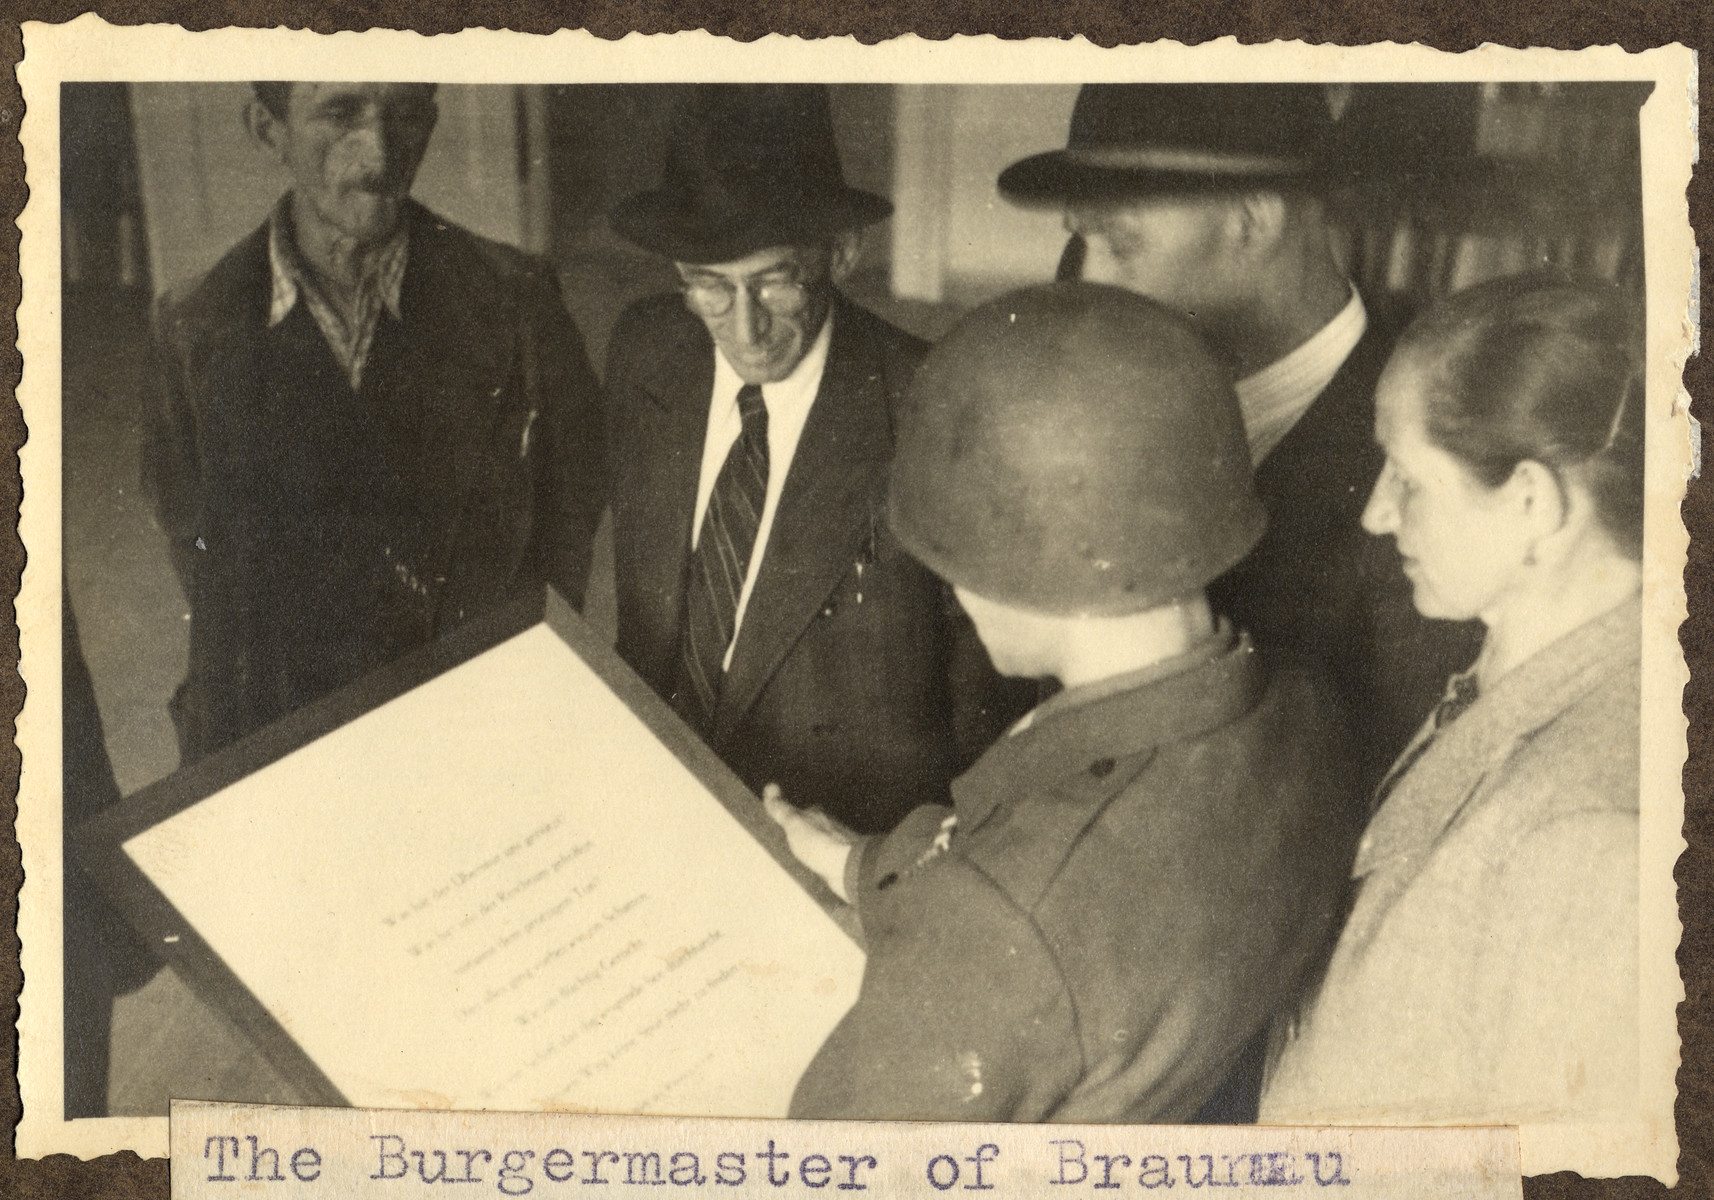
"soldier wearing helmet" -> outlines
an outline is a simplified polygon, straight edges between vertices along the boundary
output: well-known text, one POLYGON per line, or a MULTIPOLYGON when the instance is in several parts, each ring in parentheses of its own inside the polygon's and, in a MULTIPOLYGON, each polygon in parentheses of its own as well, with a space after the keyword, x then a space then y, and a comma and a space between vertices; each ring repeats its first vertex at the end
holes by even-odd
POLYGON ((869 953, 860 997, 799 1081, 791 1112, 799 1117, 1160 1122, 1251 1119, 1268 1027, 1296 1000, 1335 931, 1360 810, 1344 736, 1329 704, 1308 677, 1268 669, 1244 633, 1213 617, 1204 588, 1250 550, 1264 531, 1240 415, 1227 375, 1181 316, 1127 291, 1088 284, 1059 284, 1015 293, 973 312, 931 352, 910 387, 890 484, 888 521, 901 544, 955 587, 998 669, 1064 684, 952 784, 953 806, 919 808, 891 835, 858 841, 824 818, 789 807, 772 788, 766 802, 797 854, 858 908, 869 953))

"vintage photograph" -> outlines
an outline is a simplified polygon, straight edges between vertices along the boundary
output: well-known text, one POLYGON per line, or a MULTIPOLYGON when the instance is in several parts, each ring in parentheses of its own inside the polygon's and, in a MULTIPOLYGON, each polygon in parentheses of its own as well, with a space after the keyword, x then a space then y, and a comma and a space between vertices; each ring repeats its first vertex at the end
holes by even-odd
POLYGON ((1683 546, 1644 532, 1679 418, 1657 366, 1683 315, 1652 300, 1645 178, 1649 78, 1310 71, 972 82, 721 81, 480 83, 421 79, 394 59, 323 76, 57 82, 58 560, 30 567, 60 609, 61 750, 58 1049, 38 1131, 165 1116, 169 1099, 990 1122, 1525 1125, 1525 1170, 1671 1164, 1672 927, 1657 920, 1683 800, 1650 790, 1683 760, 1682 718, 1648 715, 1649 655, 1648 580, 1676 587, 1683 546))

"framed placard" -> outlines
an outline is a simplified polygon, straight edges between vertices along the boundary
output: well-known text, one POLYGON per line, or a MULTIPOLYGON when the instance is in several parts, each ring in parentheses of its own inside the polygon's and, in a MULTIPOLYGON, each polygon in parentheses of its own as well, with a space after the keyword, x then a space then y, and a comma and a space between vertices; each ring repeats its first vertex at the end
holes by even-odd
POLYGON ((781 1116, 798 1074, 855 997, 863 958, 832 894, 793 859, 756 799, 556 594, 550 592, 472 625, 128 799, 78 831, 79 852, 99 883, 200 995, 229 1014, 270 1060, 319 1103, 781 1116))

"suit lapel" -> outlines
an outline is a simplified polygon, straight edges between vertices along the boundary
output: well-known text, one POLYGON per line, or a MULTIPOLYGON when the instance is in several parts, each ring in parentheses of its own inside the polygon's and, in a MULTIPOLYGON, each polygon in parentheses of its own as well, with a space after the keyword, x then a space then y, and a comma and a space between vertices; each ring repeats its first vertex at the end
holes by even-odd
POLYGON ((394 371, 398 382, 410 390, 398 400, 417 405, 423 448, 449 456, 449 461, 431 465, 457 468, 460 491, 469 486, 467 476, 487 444, 486 432, 495 415, 495 401, 518 360, 518 323, 512 300, 468 249, 439 227, 431 214, 415 207, 407 268, 401 291, 394 371))
MULTIPOLYGON (((511 298, 496 286, 492 275, 426 211, 412 204, 409 258, 400 298, 398 325, 378 332, 370 361, 374 386, 364 385, 364 394, 386 400, 397 445, 410 448, 398 476, 420 494, 446 497, 418 514, 422 525, 417 547, 419 574, 451 575, 452 565, 448 560, 467 499, 486 468, 499 401, 519 361, 519 327, 511 298)), ((384 313, 383 325, 394 319, 384 313)))
POLYGON ((1364 907, 1374 915, 1370 928, 1425 866, 1435 845, 1481 789, 1488 776, 1503 765, 1516 746, 1559 716, 1576 698, 1598 685, 1638 652, 1636 643, 1627 640, 1640 623, 1640 606, 1634 600, 1568 634, 1502 678, 1459 718, 1435 734, 1433 742, 1409 768, 1371 820, 1352 871, 1354 877, 1366 878, 1364 907))
POLYGON ((198 320, 209 332, 195 341, 208 348, 190 392, 197 400, 204 487, 212 489, 207 498, 227 521, 253 521, 261 516, 250 502, 231 500, 254 489, 276 487, 282 460, 309 453, 303 405, 280 402, 281 384, 275 377, 275 332, 267 325, 272 276, 267 253, 268 224, 264 224, 233 258, 222 264, 223 285, 198 320))
POLYGON ((219 406, 221 415, 240 422, 253 422, 267 415, 261 373, 271 289, 271 272, 267 251, 268 226, 266 222, 217 267, 221 284, 206 307, 201 306, 187 321, 196 332, 191 340, 210 347, 200 367, 202 374, 192 392, 205 402, 219 406))
POLYGON ((882 519, 887 467, 892 448, 889 400, 877 355, 861 335, 857 318, 842 305, 838 310, 823 379, 790 466, 753 592, 748 602, 716 718, 716 744, 735 727, 856 560, 865 553, 882 519))
POLYGON ((667 640, 658 646, 638 648, 649 661, 660 664, 660 687, 670 683, 678 630, 682 616, 684 584, 713 382, 714 347, 704 327, 686 312, 685 319, 675 321, 658 352, 647 361, 632 380, 643 395, 632 416, 636 423, 625 439, 637 452, 622 483, 642 517, 625 541, 634 541, 626 573, 637 582, 632 591, 638 602, 662 606, 654 620, 638 622, 639 627, 659 630, 667 640))
POLYGON ((1384 458, 1373 439, 1373 388, 1392 345, 1391 336, 1372 319, 1363 336, 1323 390, 1255 470, 1256 488, 1273 522, 1282 504, 1302 503, 1300 497, 1336 497, 1343 508, 1360 512, 1384 458))

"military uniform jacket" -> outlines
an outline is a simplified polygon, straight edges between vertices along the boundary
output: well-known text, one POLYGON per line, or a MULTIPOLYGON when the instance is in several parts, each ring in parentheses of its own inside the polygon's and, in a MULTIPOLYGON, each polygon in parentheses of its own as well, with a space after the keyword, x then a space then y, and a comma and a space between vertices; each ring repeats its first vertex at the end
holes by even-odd
POLYGON ((939 849, 946 808, 920 809, 890 836, 866 844, 855 894, 869 953, 859 997, 800 1079, 791 1108, 796 1117, 1001 1121, 1174 1122, 1192 1118, 1216 1092, 1246 1046, 1291 1001, 1330 940, 1360 819, 1342 735, 1317 689, 1300 675, 1269 677, 1246 640, 1225 634, 1178 662, 1175 673, 1041 714, 1026 728, 1003 739, 954 784, 956 828, 939 849))
MULTIPOLYGON (((777 781, 792 802, 821 807, 861 833, 883 832, 919 803, 946 801, 949 781, 1033 701, 1034 687, 1000 680, 947 587, 899 546, 885 527, 885 501, 895 404, 926 350, 924 344, 842 299, 836 303, 828 364, 792 461, 723 686, 709 743, 751 789, 777 781)), ((614 523, 619 653, 668 700, 676 679, 694 511, 713 379, 715 345, 702 323, 672 294, 643 300, 622 315, 612 339, 605 382, 614 523)))
POLYGON ((604 503, 596 385, 578 332, 564 309, 550 264, 450 225, 414 203, 407 206, 409 245, 398 318, 382 313, 360 388, 354 391, 304 302, 270 328, 271 279, 267 224, 242 241, 184 295, 167 295, 156 308, 153 367, 146 387, 144 469, 191 613, 189 671, 174 704, 184 760, 203 755, 347 682, 543 580, 580 602, 594 530, 604 503))
POLYGON ((1238 627, 1247 630, 1270 661, 1290 660, 1324 675, 1347 710, 1357 733, 1363 787, 1373 789, 1436 702, 1448 676, 1469 666, 1481 642, 1480 624, 1431 621, 1418 615, 1392 539, 1367 534, 1360 518, 1385 460, 1374 433, 1374 389, 1395 340, 1385 324, 1374 321, 1332 381, 1256 470, 1256 488, 1268 517, 1268 531, 1249 555, 1208 589, 1212 603, 1238 627))

